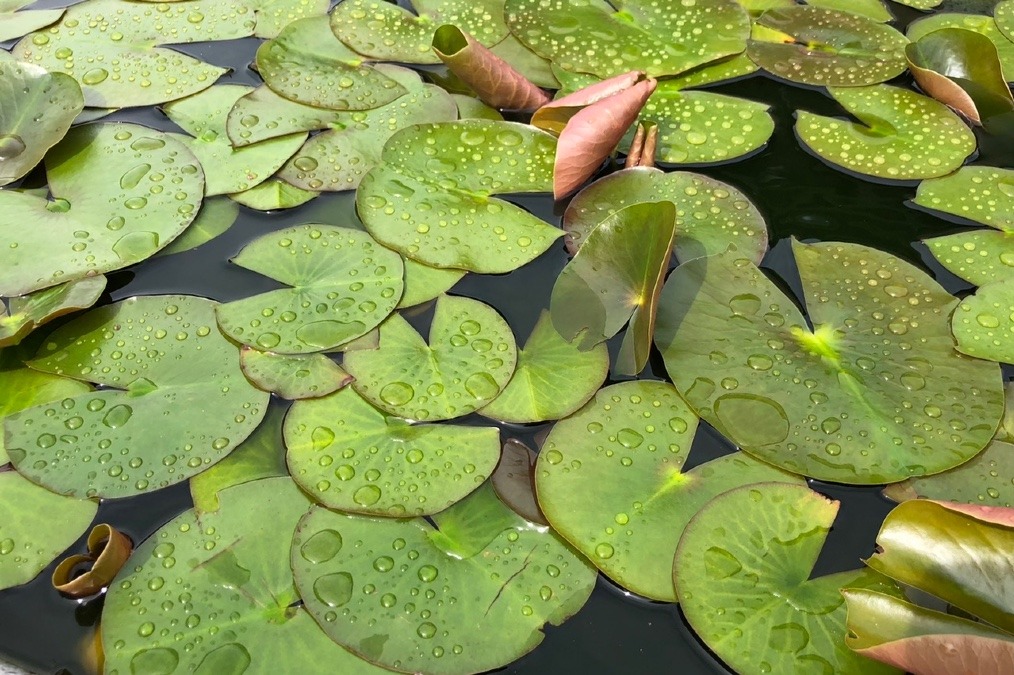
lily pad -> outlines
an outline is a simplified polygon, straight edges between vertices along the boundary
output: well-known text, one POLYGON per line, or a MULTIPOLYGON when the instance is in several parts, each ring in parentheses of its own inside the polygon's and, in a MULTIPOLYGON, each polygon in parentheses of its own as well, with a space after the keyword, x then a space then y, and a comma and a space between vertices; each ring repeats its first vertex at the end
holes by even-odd
POLYGON ((877 674, 900 672, 855 654, 843 642, 847 610, 839 590, 844 587, 872 590, 899 597, 902 591, 879 573, 865 568, 810 579, 811 571, 838 510, 838 504, 800 485, 764 483, 735 488, 713 499, 688 523, 677 549, 673 573, 683 614, 695 632, 725 663, 738 672, 877 674))
POLYGON ((56 494, 31 482, 16 471, 0 472, 0 590, 26 583, 35 577, 59 555, 81 536, 91 522, 97 510, 97 503, 56 494))
POLYGON ((239 370, 238 350, 215 329, 213 301, 188 296, 149 296, 133 298, 95 310, 61 327, 49 337, 31 366, 38 370, 72 377, 110 388, 66 398, 59 404, 37 406, 5 417, 6 449, 17 468, 30 479, 63 494, 117 498, 156 490, 189 478, 227 455, 254 430, 265 412, 268 396, 249 385, 239 370))
POLYGON ((1010 40, 1014 42, 1014 0, 1002 0, 994 6, 993 14, 995 23, 1002 34, 1010 40))
POLYGON ((676 206, 676 232, 673 248, 676 258, 682 262, 699 257, 723 252, 731 246, 758 265, 767 251, 768 241, 767 227, 763 217, 747 196, 733 186, 701 174, 686 172, 663 172, 655 169, 639 167, 619 171, 597 180, 572 199, 564 215, 563 227, 567 234, 567 248, 573 255, 579 250, 589 234, 606 218, 633 202, 670 201, 676 206))
POLYGON ((332 360, 323 354, 295 355, 281 355, 245 347, 241 350, 240 359, 241 367, 248 380, 261 390, 274 393, 283 398, 291 400, 323 397, 334 392, 350 383, 352 378, 332 360))
POLYGON ((812 6, 796 6, 769 10, 757 19, 747 50, 749 57, 767 71, 783 79, 802 84, 826 86, 852 86, 871 85, 891 79, 905 71, 907 64, 904 51, 909 39, 893 28, 857 14, 812 6))
POLYGON ((481 485, 495 468, 500 457, 499 431, 495 428, 433 424, 412 424, 377 410, 350 387, 324 398, 296 403, 285 420, 285 438, 288 465, 293 477, 314 500, 330 508, 348 512, 402 517, 432 514, 450 507, 481 485))
POLYGON ((550 308, 554 328, 568 341, 578 340, 578 347, 584 351, 614 335, 630 320, 614 366, 616 372, 631 375, 639 373, 646 363, 654 329, 659 296, 669 264, 675 231, 676 209, 670 201, 634 203, 618 210, 593 229, 573 259, 558 277, 553 289, 550 308))
POLYGON ((233 148, 226 129, 229 112, 240 98, 253 91, 253 87, 236 85, 217 85, 197 94, 168 105, 163 108, 171 120, 190 134, 193 138, 177 134, 173 136, 190 149, 204 168, 206 179, 205 194, 209 196, 241 192, 251 188, 266 180, 286 163, 308 138, 305 132, 269 139, 250 146, 233 148))
MULTIPOLYGON (((0 185, 5 185, 25 175, 40 162, 48 150, 62 139, 83 107, 84 103, 80 88, 75 80, 61 73, 48 73, 39 67, 14 61, 0 60, 0 185)), ((0 18, 0 24, 7 19, 0 18)))
POLYGON ((403 271, 401 257, 377 245, 367 234, 357 230, 327 225, 307 224, 265 234, 247 246, 232 260, 236 264, 292 286, 221 305, 216 309, 219 324, 227 335, 245 345, 282 354, 304 354, 330 349, 368 333, 393 311, 402 295, 403 271))
POLYGON ((342 514, 318 507, 302 518, 293 540, 291 558, 296 584, 307 608, 333 640, 379 665, 414 672, 438 672, 450 675, 481 672, 502 666, 535 648, 543 639, 542 627, 547 623, 558 625, 577 612, 586 601, 595 583, 595 570, 547 528, 530 523, 503 506, 488 483, 472 495, 431 519, 393 520, 342 514))
POLYGON ((458 110, 458 115, 460 119, 482 119, 494 121, 503 121, 503 116, 496 110, 488 106, 472 96, 461 94, 450 94, 456 103, 458 110))
POLYGON ((734 0, 712 0, 708 2, 676 3, 653 0, 627 0, 615 3, 616 9, 602 0, 578 4, 562 0, 507 0, 505 6, 506 20, 513 34, 535 52, 567 71, 589 73, 605 79, 636 69, 654 77, 675 75, 723 57, 741 53, 745 47, 750 25, 749 14, 734 0))
POLYGON ((975 357, 1008 363, 1014 362, 1014 319, 1011 315, 1014 311, 1014 277, 981 286, 974 295, 964 298, 954 312, 952 319, 952 328, 958 351, 975 357))
POLYGON ((807 0, 806 4, 811 6, 851 13, 871 19, 878 22, 890 22, 894 17, 881 0, 807 0))
POLYGON ((939 13, 918 20, 910 24, 907 30, 908 38, 914 42, 931 33, 941 29, 950 28, 957 28, 973 31, 986 36, 992 41, 997 50, 1005 80, 1014 82, 1014 42, 1003 33, 994 19, 987 15, 952 13, 939 13))
POLYGON ((869 87, 829 88, 831 95, 850 113, 859 119, 860 123, 798 111, 795 129, 800 141, 815 154, 835 166, 860 174, 895 180, 914 180, 938 177, 958 169, 976 147, 975 136, 962 120, 943 104, 909 90, 887 85, 877 85, 869 87))
POLYGON ((490 479, 490 483, 500 500, 516 513, 535 524, 549 525, 538 503, 535 492, 535 478, 534 473, 537 454, 518 440, 511 438, 503 442, 500 461, 490 479))
POLYGON ((24 296, 9 299, 6 312, 0 302, 0 348, 16 344, 37 327, 54 319, 74 311, 90 307, 98 300, 106 286, 105 276, 97 276, 66 283, 24 296))
POLYGON ((985 166, 964 166, 953 174, 921 182, 912 203, 931 210, 950 214, 1006 232, 1014 232, 1014 170, 985 166))
POLYGON ((364 177, 356 194, 357 210, 367 229, 379 242, 429 266, 501 274, 515 269, 541 255, 563 233, 515 205, 492 197, 496 194, 550 191, 552 184, 556 142, 551 135, 521 124, 480 120, 465 121, 409 127, 394 134, 383 148, 382 162, 364 177))
POLYGON ((893 1, 903 5, 909 6, 920 10, 927 11, 941 4, 944 0, 893 0, 893 1))
POLYGON ((319 193, 298 188, 280 179, 273 177, 246 191, 229 195, 230 199, 251 209, 262 211, 274 211, 298 207, 318 197, 319 193))
POLYGON ((540 505, 551 525, 600 569, 626 589, 655 600, 676 602, 671 563, 685 523, 711 498, 734 487, 761 481, 804 482, 739 452, 720 458, 682 473, 697 426, 697 417, 669 383, 633 381, 605 387, 580 411, 555 426, 543 446, 535 472, 540 505))
POLYGON ((278 36, 284 28, 295 21, 306 18, 326 15, 330 6, 330 0, 248 0, 255 10, 256 16, 256 27, 255 36, 262 38, 273 38, 278 36))
POLYGON ((35 0, 1 0, 0 5, 0 43, 21 37, 29 33, 46 27, 60 19, 64 12, 64 8, 39 10, 30 10, 20 11, 22 8, 33 4, 35 0))
POLYGON ((335 37, 328 25, 328 17, 304 18, 289 25, 276 38, 261 45, 257 52, 256 60, 258 71, 269 88, 287 99, 307 105, 335 110, 366 110, 384 105, 403 95, 406 89, 377 69, 365 64, 361 56, 350 50, 335 37))
POLYGON ((1011 508, 1014 504, 1014 462, 1014 445, 995 439, 987 448, 967 462, 953 469, 937 474, 909 480, 888 486, 884 491, 885 496, 898 502, 917 498, 964 502, 973 504, 1011 508))
POLYGON ((184 232, 158 253, 158 255, 169 255, 188 251, 198 247, 216 238, 232 227, 238 217, 239 211, 238 206, 228 199, 220 197, 205 199, 197 216, 184 232))
POLYGON ((405 289, 401 300, 398 305, 399 309, 415 306, 433 299, 448 291, 461 279, 465 276, 466 272, 462 270, 434 268, 415 261, 409 258, 404 258, 405 281, 405 289))
POLYGON ((433 420, 452 419, 472 412, 496 398, 507 384, 515 369, 518 354, 514 337, 506 321, 492 308, 479 301, 463 297, 441 296, 437 301, 430 329, 428 344, 400 314, 392 315, 380 328, 380 345, 378 349, 350 352, 345 355, 344 366, 356 379, 353 386, 363 397, 382 410, 399 417, 414 420, 433 420))
POLYGON ((299 604, 286 554, 296 523, 311 503, 288 478, 272 478, 231 487, 221 493, 221 509, 207 514, 189 510, 170 521, 137 548, 108 591, 104 607, 102 638, 106 672, 112 675, 139 672, 205 671, 219 673, 245 670, 279 672, 290 668, 307 673, 326 663, 337 672, 376 675, 387 672, 362 661, 329 640, 299 604))
POLYGON ((198 0, 160 5, 119 0, 88 0, 68 8, 59 23, 45 30, 25 37, 13 49, 16 59, 39 65, 51 72, 63 72, 81 83, 86 106, 109 108, 152 105, 181 98, 206 89, 228 71, 160 45, 235 39, 251 35, 254 30, 254 11, 239 0, 198 0))
POLYGON ((47 155, 46 165, 52 199, 11 191, 0 192, 0 210, 6 215, 0 226, 0 296, 14 296, 122 268, 150 257, 184 231, 198 213, 204 191, 204 175, 194 156, 180 143, 164 133, 131 124, 117 123, 87 125, 75 128, 47 155), (34 223, 35 227, 25 228, 22 223, 34 223))
POLYGON ((989 442, 1004 409, 998 365, 965 357, 954 351, 947 319, 958 302, 921 270, 886 253, 855 244, 808 244, 792 243, 813 330, 791 300, 755 266, 735 252, 686 262, 671 274, 660 299, 656 340, 674 384, 699 414, 748 453, 787 470, 827 481, 855 484, 887 483, 943 471, 971 459, 989 442))
POLYGON ((979 286, 996 281, 1002 281, 1014 277, 1014 232, 1001 232, 981 229, 929 239, 924 242, 933 256, 947 269, 962 279, 979 286))

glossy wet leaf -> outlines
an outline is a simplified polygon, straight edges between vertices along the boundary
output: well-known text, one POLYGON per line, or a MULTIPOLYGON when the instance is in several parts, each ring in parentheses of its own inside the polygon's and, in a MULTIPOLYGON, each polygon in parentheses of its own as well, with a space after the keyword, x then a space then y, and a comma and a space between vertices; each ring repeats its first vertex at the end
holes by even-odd
POLYGON ((131 539, 108 524, 99 524, 92 529, 87 538, 88 553, 73 555, 61 561, 54 570, 52 576, 52 586, 64 596, 76 598, 83 598, 97 594, 107 587, 125 563, 133 548, 131 539), (89 568, 81 574, 75 574, 84 564, 89 568))
POLYGON ((898 502, 919 498, 963 502, 967 503, 1011 508, 1014 504, 1014 445, 1003 441, 994 440, 981 452, 966 463, 941 473, 909 480, 888 486, 884 491, 885 496, 898 502))
POLYGON ((502 194, 549 191, 552 185, 556 140, 550 135, 521 124, 480 120, 467 120, 458 122, 417 126, 400 130, 385 144, 381 163, 364 177, 356 194, 357 211, 368 231, 381 243, 427 265, 488 273, 509 272, 541 255, 563 233, 519 207, 492 196, 502 194))
POLYGON ((283 398, 291 400, 322 397, 332 393, 350 383, 352 378, 332 360, 323 354, 294 355, 285 355, 262 351, 245 346, 241 351, 240 360, 241 367, 248 380, 261 390, 271 392, 283 398))
POLYGON ((553 326, 565 340, 578 342, 578 348, 585 350, 613 336, 630 320, 614 368, 618 373, 636 375, 645 365, 654 328, 658 299, 669 262, 674 239, 676 210, 670 201, 634 203, 618 210, 592 230, 575 256, 559 276, 553 288, 550 306, 553 326))
POLYGON ((72 312, 90 307, 98 300, 106 286, 105 276, 96 276, 82 279, 55 286, 23 296, 9 299, 6 313, 0 304, 0 348, 17 344, 35 328, 56 318, 72 312))
POLYGON ((535 473, 539 502, 551 525, 594 563, 600 570, 628 590, 648 598, 668 602, 676 602, 671 564, 682 529, 697 511, 714 496, 732 488, 761 481, 803 481, 739 452, 682 472, 697 426, 697 417, 669 383, 637 381, 613 385, 600 390, 589 404, 554 427, 542 448, 535 473))
POLYGON ((671 274, 661 297, 655 338, 674 384, 701 416, 745 451, 787 470, 828 481, 855 484, 887 483, 942 471, 971 459, 989 442, 1004 407, 997 364, 967 358, 954 351, 948 318, 958 302, 921 270, 888 254, 855 244, 797 244, 793 246, 812 330, 793 302, 755 266, 735 252, 686 262, 671 274))
POLYGON ((365 64, 360 56, 341 43, 330 30, 327 16, 303 19, 288 25, 276 38, 261 45, 257 52, 256 62, 259 74, 274 92, 290 100, 307 105, 336 110, 367 110, 387 104, 405 93, 404 88, 379 70, 365 64))
POLYGON ((437 424, 413 424, 380 411, 349 387, 327 397, 295 404, 285 421, 285 438, 288 465, 293 477, 314 500, 330 508, 342 511, 398 517, 426 515, 442 511, 463 498, 482 484, 495 468, 500 456, 499 432, 496 428, 437 424))
POLYGON ((862 16, 815 6, 795 6, 769 10, 758 18, 747 51, 749 57, 767 71, 777 76, 796 83, 825 86, 853 86, 870 85, 889 80, 906 70, 905 47, 909 40, 893 28, 862 16))
POLYGON ((238 0, 199 0, 161 5, 115 0, 88 0, 68 8, 59 23, 45 30, 25 37, 13 49, 16 58, 39 65, 52 72, 66 73, 81 83, 86 106, 111 108, 152 105, 181 98, 206 89, 228 71, 182 53, 160 46, 246 37, 254 32, 254 11, 238 0))
POLYGON ((280 179, 272 177, 252 188, 242 192, 229 195, 230 199, 251 209, 262 211, 274 211, 298 207, 318 197, 319 193, 298 188, 280 179))
POLYGON ((239 212, 238 206, 228 199, 222 197, 205 199, 197 216, 184 232, 166 247, 160 251, 158 255, 168 255, 188 251, 198 247, 218 237, 230 228, 238 218, 239 212))
POLYGON ((251 91, 253 87, 237 85, 217 85, 195 95, 167 105, 164 109, 171 120, 186 131, 193 138, 178 134, 172 136, 190 149, 201 163, 206 177, 206 195, 210 196, 240 192, 251 188, 266 180, 286 163, 307 139, 307 133, 296 133, 266 140, 253 145, 237 148, 232 146, 226 130, 228 114, 237 101, 251 91))
POLYGON ((84 532, 96 513, 97 506, 95 502, 60 495, 34 484, 15 471, 0 472, 0 590, 26 583, 35 577, 84 532))
POLYGON ((704 3, 675 3, 656 0, 630 0, 614 3, 616 9, 601 0, 578 4, 560 0, 507 0, 505 7, 506 19, 514 35, 535 52, 567 71, 589 73, 604 78, 639 69, 652 77, 679 74, 719 58, 743 52, 749 32, 749 15, 735 0, 714 0, 704 3))
POLYGON ((958 306, 952 317, 952 328, 958 351, 975 357, 1008 363, 1014 362, 1014 319, 1011 315, 1014 311, 1014 276, 979 287, 975 294, 965 297, 958 306))
POLYGON ((868 18, 878 22, 887 22, 892 20, 893 16, 882 0, 807 0, 806 4, 815 7, 819 7, 854 14, 868 18))
POLYGON ((102 636, 106 673, 115 674, 184 671, 209 672, 279 672, 290 668, 307 673, 325 662, 337 672, 376 675, 386 672, 367 664, 330 641, 304 609, 299 606, 287 555, 293 528, 311 504, 290 479, 282 477, 255 481, 222 490, 219 511, 199 513, 189 509, 169 522, 138 547, 109 590, 104 607, 102 636))
POLYGON ((1004 232, 1014 232, 1014 170, 985 166, 965 166, 952 174, 920 183, 913 203, 922 207, 986 225, 1004 232))
POLYGON ((972 231, 932 238, 924 241, 932 255, 947 269, 962 279, 979 286, 996 281, 1003 281, 1014 276, 1014 233, 1000 232, 992 230, 979 229, 972 231))
POLYGON ((922 10, 928 10, 940 5, 943 0, 893 0, 894 2, 922 10))
POLYGON ((861 121, 854 122, 798 110, 795 129, 800 141, 815 154, 833 165, 855 173, 895 180, 927 179, 945 175, 959 168, 976 147, 975 136, 962 120, 943 104, 909 90, 887 85, 877 85, 869 87, 830 88, 830 93, 847 111, 861 121))
POLYGON ((306 18, 326 15, 330 5, 329 0, 247 0, 256 10, 256 27, 255 36, 263 38, 273 38, 278 36, 284 28, 295 21, 306 18))
POLYGON ((516 366, 517 350, 513 334, 507 323, 493 308, 479 301, 462 297, 442 296, 437 299, 427 343, 401 315, 393 314, 380 328, 380 345, 378 349, 352 352, 345 355, 344 367, 356 380, 352 385, 363 397, 382 410, 396 416, 413 420, 443 420, 463 416, 487 404, 498 396, 511 378, 516 366))
POLYGON ((499 462, 490 479, 491 484, 499 499, 516 513, 534 524, 549 525, 537 501, 535 489, 535 465, 538 455, 532 450, 516 439, 510 438, 503 443, 499 462))
MULTIPOLYGON (((0 185, 5 185, 25 175, 40 162, 48 150, 62 139, 83 107, 84 103, 80 88, 73 79, 61 73, 48 73, 39 67, 10 60, 0 60, 0 185)), ((0 10, 0 25, 5 21, 0 10)))
POLYGON ((994 5, 993 14, 996 25, 1002 34, 1010 40, 1014 41, 1014 0, 1002 0, 994 5))
POLYGON ((133 298, 89 312, 52 333, 30 365, 37 370, 72 377, 108 388, 67 398, 58 404, 40 405, 5 418, 6 448, 17 469, 36 482, 65 494, 119 498, 155 490, 183 481, 223 458, 252 432, 264 414, 269 396, 248 384, 239 369, 238 350, 216 330, 213 302, 190 296, 150 296, 133 298))
POLYGON ((901 582, 921 589, 1008 632, 1014 630, 1014 577, 1010 573, 1011 566, 1010 551, 1014 549, 1014 527, 1010 527, 1011 509, 997 509, 1007 516, 1005 525, 1002 518, 995 521, 977 517, 971 513, 949 508, 949 504, 922 500, 911 500, 898 505, 886 518, 877 537, 878 552, 866 561, 867 565, 901 582))
POLYGON ((405 289, 401 300, 398 305, 399 309, 415 306, 433 299, 448 291, 467 273, 463 270, 445 269, 431 267, 415 261, 409 258, 404 258, 405 278, 405 289))
POLYGON ((333 348, 369 332, 393 311, 401 297, 403 285, 403 270, 400 256, 379 246, 363 231, 327 225, 306 224, 266 234, 246 246, 232 261, 239 266, 267 276, 291 287, 220 305, 216 311, 219 324, 227 335, 245 345, 282 354, 305 354, 333 348))
POLYGON ((902 594, 886 577, 865 568, 810 579, 811 571, 838 510, 838 504, 803 486, 772 482, 732 489, 708 502, 688 524, 677 548, 673 573, 683 614, 696 634, 731 668, 738 672, 883 674, 900 672, 854 654, 841 639, 845 632, 846 608, 839 589, 845 587, 872 590, 892 595, 902 594))
POLYGON ((910 24, 907 30, 907 37, 914 42, 935 31, 946 28, 958 28, 972 31, 982 34, 992 41, 997 50, 1005 80, 1014 82, 1014 43, 1001 30, 992 17, 978 14, 946 13, 939 13, 918 20, 910 24))
POLYGON ((586 351, 581 351, 578 346, 564 339, 553 326, 549 312, 543 310, 523 349, 519 350, 517 367, 511 379, 497 398, 478 411, 483 415, 500 421, 514 423, 531 423, 560 419, 569 415, 585 404, 605 380, 609 365, 609 356, 605 344, 599 344, 586 351))
POLYGON ((291 559, 298 589, 308 609, 332 639, 378 664, 414 672, 438 672, 450 675, 480 672, 503 666, 535 648, 542 641, 544 624, 560 624, 579 610, 594 587, 595 571, 549 529, 529 523, 503 505, 488 484, 463 501, 432 518, 435 526, 423 519, 395 520, 342 514, 317 507, 302 519, 293 540, 291 559))
POLYGON ((563 227, 568 234, 566 241, 568 250, 573 254, 577 252, 591 231, 610 215, 632 203, 656 201, 671 201, 676 207, 676 233, 672 249, 681 263, 702 256, 724 252, 732 245, 741 254, 758 264, 766 252, 768 243, 767 227, 763 217, 747 196, 733 186, 701 174, 688 172, 664 172, 649 168, 632 168, 613 173, 594 182, 572 199, 564 215, 563 227))
POLYGON ((458 110, 459 119, 484 119, 494 121, 503 121, 503 116, 497 111, 471 96, 460 94, 451 94, 456 103, 458 110))
POLYGON ((33 4, 35 0, 3 0, 0 4, 0 42, 19 38, 29 33, 43 28, 59 20, 65 10, 63 8, 39 10, 20 10, 33 4))
POLYGON ((11 191, 0 192, 0 211, 6 215, 0 226, 0 296, 14 296, 129 266, 153 255, 184 231, 199 211, 204 191, 204 175, 190 151, 167 134, 132 124, 116 123, 87 125, 72 129, 63 141, 47 154, 46 165, 52 199, 11 191), (25 222, 35 223, 35 227, 23 228, 25 222))

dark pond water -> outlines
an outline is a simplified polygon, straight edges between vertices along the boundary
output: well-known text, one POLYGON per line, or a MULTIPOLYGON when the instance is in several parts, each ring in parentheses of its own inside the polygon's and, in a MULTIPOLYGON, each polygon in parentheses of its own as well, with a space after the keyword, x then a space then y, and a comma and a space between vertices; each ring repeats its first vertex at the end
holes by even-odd
MULTIPOLYGON (((956 225, 904 205, 915 193, 915 185, 883 185, 865 181, 830 168, 801 149, 792 132, 794 110, 803 109, 827 115, 841 115, 839 107, 821 91, 789 86, 760 75, 718 87, 716 91, 767 102, 778 126, 768 147, 748 160, 698 170, 742 189, 766 216, 773 246, 763 264, 800 297, 801 291, 791 261, 788 239, 859 242, 927 266, 950 291, 960 293, 968 287, 925 257, 918 240, 955 231, 956 225)), ((533 674, 681 672, 686 675, 728 672, 691 633, 675 606, 648 602, 628 594, 600 577, 598 587, 583 610, 560 628, 548 628, 545 642, 534 652, 500 672, 533 674)), ((273 281, 227 262, 247 243, 266 232, 305 222, 345 224, 355 217, 351 193, 323 197, 294 211, 266 215, 243 208, 238 222, 223 236, 191 252, 149 260, 136 268, 112 274, 105 303, 136 295, 185 292, 227 302, 275 288, 273 281)), ((88 673, 81 655, 82 645, 93 639, 101 610, 101 598, 84 604, 62 598, 49 586, 50 567, 30 584, 0 593, 0 655, 35 672, 88 673)), ((553 283, 568 259, 561 243, 531 264, 502 276, 467 275, 451 292, 479 299, 501 311, 521 339, 529 333, 542 309, 548 307, 553 283)), ((876 489, 855 488, 811 482, 811 487, 841 502, 841 512, 814 570, 814 576, 855 568, 872 552, 878 526, 892 506, 876 489)), ((185 485, 138 497, 103 503, 95 521, 110 523, 139 542, 192 503, 185 485)), ((260 84, 248 67, 259 40, 240 40, 210 45, 193 45, 181 50, 235 71, 221 82, 260 84)), ((732 451, 733 447, 702 422, 686 468, 732 451)), ((564 207, 545 197, 522 197, 514 200, 550 222, 558 223, 564 207)), ((150 109, 116 114, 112 118, 167 129, 175 128, 160 112, 150 109)), ((1010 149, 983 143, 978 161, 1000 166, 1012 164, 1010 149)), ((503 438, 514 436, 531 444, 548 425, 503 428, 503 438)), ((993 4, 979 0, 949 2, 950 8, 979 11, 993 4)), ((644 377, 665 377, 660 357, 654 354, 644 377)), ((919 13, 891 4, 901 27, 919 13)), ((413 322, 426 323, 430 315, 424 310, 410 312, 413 322)))

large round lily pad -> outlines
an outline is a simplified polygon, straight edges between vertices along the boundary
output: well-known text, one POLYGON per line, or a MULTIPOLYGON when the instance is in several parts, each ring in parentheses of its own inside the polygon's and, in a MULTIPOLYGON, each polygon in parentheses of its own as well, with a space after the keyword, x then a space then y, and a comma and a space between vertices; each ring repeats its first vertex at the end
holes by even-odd
MULTIPOLYGON (((990 39, 996 47, 1005 79, 1009 82, 1014 80, 1014 42, 1001 29, 997 22, 990 16, 981 14, 939 13, 918 20, 910 24, 907 31, 908 38, 914 42, 934 31, 946 28, 957 28, 973 31, 984 35, 990 39)), ((1001 13, 1001 21, 1005 20, 1001 13)))
POLYGON ((677 549, 673 574, 684 614, 697 635, 733 670, 743 673, 757 672, 870 675, 900 672, 853 653, 844 643, 846 609, 840 588, 869 589, 902 598, 901 591, 884 576, 866 567, 810 580, 811 571, 838 510, 838 505, 801 485, 767 483, 737 488, 714 498, 689 522, 677 549))
POLYGON ((0 211, 6 215, 0 224, 0 295, 13 296, 125 267, 150 257, 184 231, 199 211, 204 191, 204 175, 194 156, 182 144, 163 133, 132 124, 91 124, 73 129, 47 156, 46 163, 52 201, 32 194, 9 191, 0 192, 0 211))
POLYGON ((311 504, 290 479, 284 477, 252 481, 220 492, 221 508, 213 512, 187 511, 170 521, 138 547, 110 586, 104 606, 102 638, 106 674, 191 672, 225 673, 298 671, 311 672, 325 663, 336 672, 360 675, 380 675, 386 672, 367 663, 331 642, 299 604, 287 555, 293 528, 311 504))
POLYGON ((426 515, 444 510, 476 489, 492 473, 500 457, 499 433, 496 428, 434 424, 412 424, 384 413, 374 407, 350 387, 324 398, 295 403, 286 419, 284 431, 288 465, 293 477, 314 500, 330 508, 348 512, 400 517, 426 515))
POLYGON ((30 365, 36 369, 103 385, 110 388, 66 398, 59 403, 37 406, 6 417, 6 450, 19 470, 32 480, 64 494, 117 498, 155 490, 183 481, 221 459, 248 436, 263 418, 268 395, 249 385, 239 369, 238 350, 215 329, 214 302, 190 296, 142 296, 94 310, 62 327, 50 336, 30 365))
POLYGON ((1014 170, 987 166, 964 166, 953 174, 921 182, 913 203, 925 208, 941 212, 986 225, 1005 232, 1014 232, 1014 170))
POLYGON ((403 271, 401 257, 379 245, 367 234, 359 230, 319 224, 306 224, 266 234, 248 245, 232 260, 236 264, 292 286, 221 305, 216 310, 219 324, 227 335, 246 345, 283 354, 304 354, 333 348, 369 332, 393 311, 401 298, 403 287, 403 271))
POLYGON ((860 484, 893 482, 950 469, 976 455, 990 440, 1004 407, 998 364, 967 358, 954 351, 948 319, 958 302, 922 271, 888 254, 859 245, 832 243, 807 245, 796 242, 793 248, 805 295, 812 330, 794 303, 752 264, 734 252, 687 262, 671 274, 660 300, 656 341, 673 381, 693 409, 744 450, 783 469, 829 481, 860 484))
POLYGON ((543 639, 542 628, 546 623, 559 624, 581 609, 596 582, 594 569, 547 528, 533 525, 503 506, 488 483, 471 496, 431 519, 394 520, 342 514, 318 507, 302 518, 292 544, 291 561, 298 588, 306 607, 333 640, 375 663, 406 672, 435 672, 452 675, 481 672, 503 666, 535 648, 543 639))
POLYGON ((496 398, 511 378, 516 366, 517 350, 513 334, 505 320, 492 308, 479 301, 463 297, 441 296, 437 301, 430 329, 428 345, 402 315, 394 314, 380 326, 380 344, 378 349, 349 352, 345 355, 344 366, 356 379, 353 385, 357 391, 375 406, 395 416, 413 420, 439 420, 456 418, 472 412, 496 398))

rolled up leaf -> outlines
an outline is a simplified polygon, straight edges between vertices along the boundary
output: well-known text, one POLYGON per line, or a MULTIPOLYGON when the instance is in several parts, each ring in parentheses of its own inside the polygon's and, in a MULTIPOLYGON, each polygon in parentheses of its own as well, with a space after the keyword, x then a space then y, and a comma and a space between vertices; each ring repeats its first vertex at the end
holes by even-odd
POLYGON ((52 579, 53 586, 63 594, 76 598, 88 597, 99 592, 111 582, 129 557, 133 549, 133 543, 128 537, 107 524, 101 524, 93 528, 87 540, 88 554, 71 556, 62 561, 53 572, 52 579), (90 562, 92 567, 86 572, 72 579, 72 574, 77 567, 90 562))

